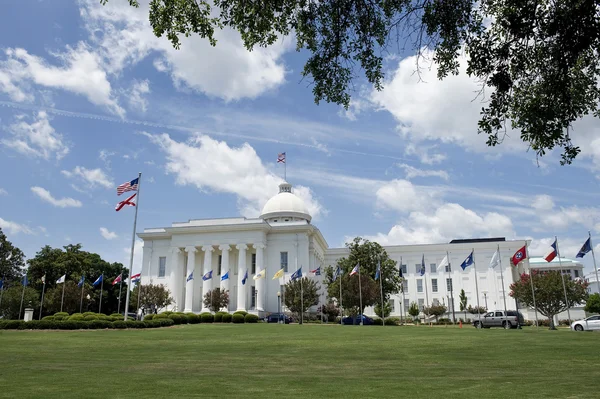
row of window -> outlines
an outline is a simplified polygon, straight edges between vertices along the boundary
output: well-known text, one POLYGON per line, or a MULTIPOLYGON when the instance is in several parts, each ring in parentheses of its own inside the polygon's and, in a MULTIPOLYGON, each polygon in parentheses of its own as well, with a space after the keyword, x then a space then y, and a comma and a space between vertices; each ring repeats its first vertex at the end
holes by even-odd
MULTIPOLYGON (((431 280, 432 292, 437 294, 438 290, 438 279, 436 278, 432 278, 431 280)), ((423 290, 423 279, 418 279, 416 280, 417 286, 417 292, 422 294, 423 290)), ((452 278, 447 278, 446 281, 446 288, 448 291, 452 291, 452 278)), ((403 288, 404 292, 408 292, 408 282, 405 278, 403 281, 403 288)))
MULTIPOLYGON (((432 273, 436 273, 438 272, 436 263, 430 263, 429 266, 429 272, 432 273)), ((403 264, 400 266, 403 274, 407 274, 408 273, 408 269, 407 264, 403 264)), ((420 274, 422 265, 419 263, 415 265, 415 272, 416 274, 420 274)), ((451 265, 446 265, 445 268, 445 272, 451 272, 451 265)))
MULTIPOLYGON (((404 312, 407 314, 410 306, 410 299, 405 298, 404 301, 404 312)), ((419 310, 421 310, 421 311, 425 308, 426 304, 424 299, 420 298, 417 303, 418 303, 419 310)), ((395 313, 395 303, 396 301, 390 298, 389 303, 391 307, 391 313, 395 313)), ((440 303, 439 299, 433 297, 431 305, 436 306, 440 305, 440 303)), ((452 311, 451 305, 448 309, 450 311, 452 311)))

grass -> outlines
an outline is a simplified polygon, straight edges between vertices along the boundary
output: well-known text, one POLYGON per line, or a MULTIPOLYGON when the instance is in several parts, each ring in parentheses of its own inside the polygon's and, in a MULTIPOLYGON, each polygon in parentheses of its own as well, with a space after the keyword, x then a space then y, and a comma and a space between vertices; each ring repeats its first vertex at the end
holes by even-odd
POLYGON ((189 397, 332 398, 408 397, 413 398, 457 397, 466 398, 547 397, 597 398, 600 391, 600 334, 527 328, 519 331, 495 329, 479 331, 471 327, 398 327, 314 325, 206 325, 200 324, 153 330, 57 331, 0 331, 0 398, 117 398, 134 397, 179 398, 189 397))

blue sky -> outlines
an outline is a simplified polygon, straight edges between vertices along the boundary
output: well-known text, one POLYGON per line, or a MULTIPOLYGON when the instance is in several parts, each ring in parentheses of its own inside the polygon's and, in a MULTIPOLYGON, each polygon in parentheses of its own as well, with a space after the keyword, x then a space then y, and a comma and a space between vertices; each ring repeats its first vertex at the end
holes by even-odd
MULTIPOLYGON (((112 261, 127 262, 134 209, 115 212, 115 186, 143 173, 138 229, 162 226, 187 219, 236 216, 256 217, 265 201, 276 192, 284 170, 275 162, 278 151, 288 153, 288 179, 307 204, 330 246, 339 246, 350 237, 361 235, 386 244, 444 243, 453 238, 504 236, 510 239, 532 239, 531 254, 544 255, 555 235, 559 236, 562 256, 573 257, 591 229, 593 236, 600 233, 600 209, 597 205, 600 152, 597 121, 588 117, 574 125, 573 138, 583 149, 574 166, 561 167, 556 150, 540 160, 519 139, 519 132, 510 130, 502 146, 489 149, 475 127, 485 97, 477 96, 478 83, 464 74, 440 82, 436 78, 436 64, 428 62, 418 75, 412 53, 387 56, 385 90, 375 93, 364 81, 358 79, 349 111, 332 104, 314 105, 309 81, 299 75, 307 54, 295 52, 294 40, 286 37, 270 48, 245 51, 236 32, 219 31, 216 49, 196 37, 182 40, 182 50, 174 50, 166 39, 154 38, 148 23, 145 3, 139 11, 126 5, 126 0, 111 0, 105 8, 96 0, 66 1, 8 0, 0 17, 0 186, 0 228, 31 258, 45 243, 56 247, 76 242, 112 261)), ((585 259, 586 267, 591 270, 591 259, 585 259)))

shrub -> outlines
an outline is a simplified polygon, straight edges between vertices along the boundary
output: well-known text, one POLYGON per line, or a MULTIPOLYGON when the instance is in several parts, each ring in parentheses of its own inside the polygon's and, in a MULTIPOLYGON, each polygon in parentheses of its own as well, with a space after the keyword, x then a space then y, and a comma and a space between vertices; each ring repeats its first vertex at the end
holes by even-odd
POLYGON ((202 323, 213 323, 214 321, 214 315, 210 313, 205 312, 205 313, 200 314, 200 318, 202 323))
POLYGON ((54 316, 45 316, 41 319, 44 320, 49 321, 53 321, 55 320, 54 316))
POLYGON ((144 320, 143 323, 144 323, 146 328, 156 328, 161 327, 161 321, 159 320, 147 320, 149 321, 144 320))
POLYGON ((98 314, 97 316, 98 320, 112 321, 112 318, 111 317, 104 314, 98 314))
POLYGON ((93 312, 85 312, 81 315, 85 316, 83 317, 91 315, 97 316, 97 313, 93 312))
POLYGON ((84 319, 84 316, 81 314, 73 314, 67 319, 70 321, 80 321, 84 319))
POLYGON ((222 322, 222 318, 225 313, 226 312, 216 312, 214 315, 214 322, 218 322, 218 323, 222 322))
POLYGON ((149 314, 144 316, 144 321, 149 321, 153 320, 153 319, 155 315, 153 314, 149 314))
POLYGON ((452 320, 448 318, 441 318, 438 320, 438 324, 441 325, 449 324, 453 324, 452 320))
POLYGON ((161 314, 164 314, 168 316, 172 314, 173 313, 175 313, 170 311, 166 311, 161 314))
POLYGON ((236 314, 243 314, 241 315, 245 316, 249 313, 245 311, 237 311, 233 313, 236 314))
POLYGON ((234 313, 232 316, 232 322, 237 324, 244 323, 245 321, 245 317, 243 314, 239 313, 234 313))
POLYGON ((60 323, 53 320, 45 320, 43 319, 37 323, 37 329, 43 330, 58 329, 58 328, 57 324, 60 323))
POLYGON ((232 321, 232 315, 228 313, 226 313, 222 315, 221 323, 231 323, 232 321))
POLYGON ((114 313, 109 316, 112 321, 120 321, 124 320, 124 315, 118 314, 119 313, 114 313))
POLYGON ((373 325, 379 325, 379 326, 383 325, 383 320, 380 318, 375 318, 373 321, 373 325))
POLYGON ((183 320, 183 317, 180 315, 176 314, 172 313, 174 314, 170 314, 169 317, 176 325, 182 324, 183 320))
POLYGON ((253 314, 247 314, 244 318, 244 322, 247 323, 256 323, 259 321, 259 317, 257 315, 253 314))
POLYGON ((90 329, 106 329, 111 327, 112 323, 105 320, 96 320, 98 319, 90 321, 88 325, 90 329))
POLYGON ((169 318, 165 318, 167 319, 161 319, 159 320, 161 327, 166 327, 171 326, 175 324, 173 320, 169 318))
POLYGON ((0 320, 0 330, 1 330, 5 329, 7 322, 6 320, 0 320))
POLYGON ((88 315, 83 317, 83 320, 88 321, 93 321, 98 320, 98 316, 97 316, 94 314, 90 315, 88 315))
POLYGON ((126 324, 127 328, 133 328, 131 329, 138 328, 143 328, 143 323, 141 322, 136 321, 132 320, 128 320, 123 322, 126 324))
MULTIPOLYGON (((153 319, 165 319, 169 318, 169 315, 165 312, 162 313, 154 315, 153 319)), ((168 312, 169 314, 172 312, 168 312)))
POLYGON ((192 313, 186 315, 187 321, 190 324, 197 324, 201 322, 200 316, 192 313))
POLYGON ((85 323, 80 321, 75 321, 65 320, 57 324, 58 328, 61 330, 70 330, 81 329, 80 325, 85 323))
POLYGON ((385 318, 385 325, 388 326, 388 325, 393 326, 397 326, 401 324, 400 321, 400 319, 396 317, 387 317, 389 318, 385 318))
POLYGON ((69 318, 69 314, 66 312, 57 312, 59 313, 55 313, 54 316, 55 320, 59 321, 63 320, 67 320, 69 318))
POLYGON ((8 320, 5 325, 4 328, 8 330, 15 330, 19 329, 20 330, 25 329, 25 322, 22 320, 8 320))
POLYGON ((127 325, 125 321, 116 321, 111 324, 113 324, 113 328, 118 329, 123 329, 127 328, 127 325))

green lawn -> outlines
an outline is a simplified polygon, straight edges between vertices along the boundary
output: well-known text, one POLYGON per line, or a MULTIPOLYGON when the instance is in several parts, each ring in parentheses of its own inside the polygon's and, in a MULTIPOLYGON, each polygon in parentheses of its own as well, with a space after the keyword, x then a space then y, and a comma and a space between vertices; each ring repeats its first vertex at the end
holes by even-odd
POLYGON ((172 398, 194 397, 317 398, 327 397, 360 398, 404 397, 415 398, 504 398, 508 397, 573 398, 600 398, 600 334, 528 329, 507 331, 497 329, 478 331, 471 327, 397 327, 314 325, 208 325, 199 324, 152 330, 58 331, 0 331, 0 398, 113 398, 136 397, 172 398))

